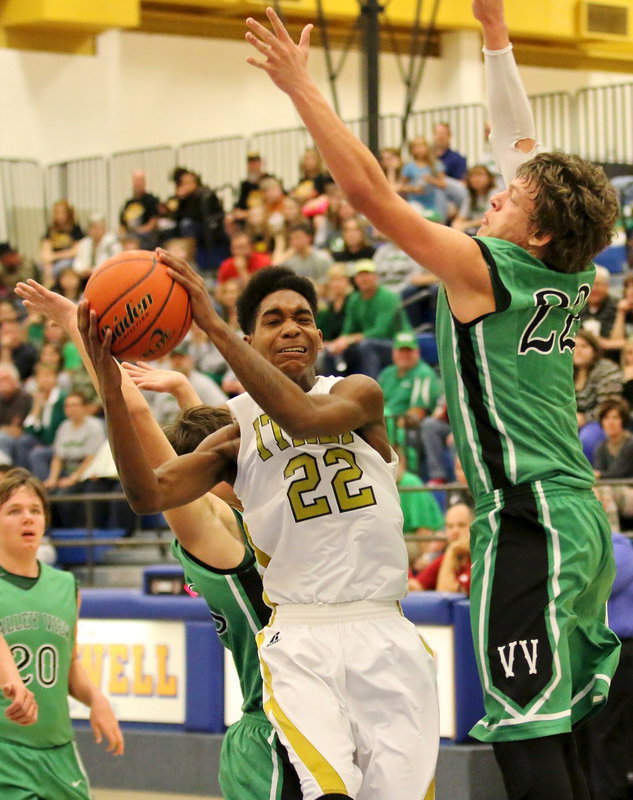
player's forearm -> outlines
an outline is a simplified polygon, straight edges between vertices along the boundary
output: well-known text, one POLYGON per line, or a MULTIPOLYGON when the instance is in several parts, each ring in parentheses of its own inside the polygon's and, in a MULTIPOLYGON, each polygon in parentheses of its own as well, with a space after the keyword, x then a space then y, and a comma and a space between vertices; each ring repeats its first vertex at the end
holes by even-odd
POLYGON ((216 452, 195 453, 171 459, 154 471, 120 391, 110 389, 104 393, 104 404, 110 445, 119 477, 131 508, 137 513, 151 513, 181 506, 198 498, 224 478, 225 458, 216 452))
POLYGON ((393 192, 379 164, 367 147, 361 143, 343 123, 322 95, 317 87, 308 77, 296 83, 288 93, 318 149, 326 162, 329 171, 335 182, 342 190, 356 210, 370 217, 373 208, 380 203, 381 196, 393 192))
POLYGON ((491 126, 491 142, 493 153, 507 185, 513 180, 518 166, 532 156, 534 152, 536 133, 531 107, 520 77, 509 41, 505 48, 485 49, 485 62, 488 90, 488 104, 491 126))
POLYGON ((91 707, 97 695, 101 695, 100 690, 92 684, 83 665, 77 656, 72 662, 69 673, 69 694, 74 698, 86 706, 91 707))
POLYGON ((143 445, 146 457, 153 470, 176 456, 176 454, 152 413, 146 402, 143 406, 139 404, 132 412, 132 421, 135 429, 143 445))
POLYGON ((159 510, 153 506, 158 503, 159 486, 155 473, 149 463, 125 402, 121 388, 112 389, 105 391, 100 387, 107 425, 108 438, 111 450, 123 488, 132 509, 138 513, 159 510))
POLYGON ((174 387, 173 395, 177 402, 180 409, 187 409, 198 405, 202 405, 202 401, 198 394, 193 387, 187 378, 183 375, 183 380, 178 383, 178 385, 174 387))
POLYGON ((2 635, 0 635, 0 686, 6 683, 21 681, 20 675, 10 650, 6 641, 2 635))

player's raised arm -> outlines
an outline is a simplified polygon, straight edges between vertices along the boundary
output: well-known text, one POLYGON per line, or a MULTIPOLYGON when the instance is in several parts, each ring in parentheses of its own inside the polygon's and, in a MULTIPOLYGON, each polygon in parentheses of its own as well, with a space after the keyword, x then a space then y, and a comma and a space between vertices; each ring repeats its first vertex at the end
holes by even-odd
POLYGON ((531 107, 517 69, 505 21, 503 0, 473 0, 473 13, 482 26, 488 99, 488 110, 490 117, 492 150, 507 186, 514 179, 518 166, 536 154, 535 127, 531 107))
MULTIPOLYGON (((250 30, 245 36, 263 58, 248 58, 250 64, 265 71, 276 85, 290 97, 326 162, 329 172, 356 209, 366 215, 371 222, 389 238, 393 240, 417 262, 436 274, 449 288, 468 289, 472 306, 477 306, 479 293, 489 302, 492 292, 487 268, 476 244, 465 234, 425 220, 392 189, 373 155, 352 133, 334 112, 309 76, 307 64, 311 24, 303 29, 299 43, 294 43, 274 10, 269 7, 266 12, 272 27, 272 31, 250 17, 246 23, 250 30)), ((491 310, 488 304, 482 312, 491 310)))
POLYGON ((106 417, 109 441, 120 479, 131 507, 137 513, 147 513, 181 506, 201 496, 226 477, 226 471, 229 461, 222 446, 227 444, 228 435, 224 430, 215 435, 214 442, 220 449, 200 449, 193 453, 175 458, 155 470, 150 465, 129 413, 121 388, 121 372, 110 351, 111 332, 107 331, 103 343, 99 339, 95 313, 90 311, 87 301, 82 301, 78 310, 78 325, 86 350, 95 370, 106 417))
MULTIPOLYGON (((212 566, 223 570, 239 564, 243 556, 243 544, 233 514, 223 501, 208 493, 183 507, 164 511, 167 521, 176 536, 191 554, 212 566)), ((121 390, 136 432, 142 444, 144 453, 151 468, 156 469, 176 457, 176 453, 152 414, 148 404, 140 389, 168 392, 175 396, 181 408, 201 404, 201 400, 184 375, 171 371, 155 369, 141 361, 135 364, 125 363, 121 375, 121 390)), ((42 314, 60 326, 78 348, 83 362, 90 374, 96 391, 100 392, 99 381, 93 365, 86 351, 77 323, 77 309, 70 300, 31 280, 16 286, 16 292, 23 300, 28 309, 42 314)))

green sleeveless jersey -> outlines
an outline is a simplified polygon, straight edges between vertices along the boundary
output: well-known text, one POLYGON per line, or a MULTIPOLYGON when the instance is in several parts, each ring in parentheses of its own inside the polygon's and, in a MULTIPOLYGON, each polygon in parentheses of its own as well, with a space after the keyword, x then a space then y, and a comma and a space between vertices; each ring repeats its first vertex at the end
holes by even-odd
POLYGON ((6 719, 3 710, 10 704, 6 698, 0 696, 0 739, 36 748, 54 747, 68 743, 74 738, 68 707, 69 675, 75 639, 75 629, 78 611, 76 582, 71 574, 40 564, 40 576, 34 579, 9 574, 0 567, 0 630, 8 643, 25 685, 34 693, 39 710, 37 723, 30 726, 20 726, 6 719))
MULTIPOLYGON (((187 552, 175 539, 172 544, 172 551, 183 567, 186 581, 194 591, 203 597, 210 609, 221 644, 231 652, 237 671, 243 697, 242 712, 260 711, 263 716, 262 685, 255 634, 269 622, 271 610, 263 601, 263 587, 254 556, 247 546, 244 559, 237 568, 229 570, 219 570, 206 565, 187 552)), ((241 518, 236 514, 241 528, 241 518)))
POLYGON ((449 417, 458 453, 473 495, 477 498, 492 491, 538 480, 546 480, 576 488, 592 487, 594 480, 592 469, 583 454, 578 435, 572 358, 580 312, 586 302, 595 274, 593 266, 574 274, 557 273, 513 243, 493 238, 476 239, 489 266, 496 302, 496 311, 466 324, 461 324, 452 317, 444 288, 438 298, 437 321, 438 349, 449 417))

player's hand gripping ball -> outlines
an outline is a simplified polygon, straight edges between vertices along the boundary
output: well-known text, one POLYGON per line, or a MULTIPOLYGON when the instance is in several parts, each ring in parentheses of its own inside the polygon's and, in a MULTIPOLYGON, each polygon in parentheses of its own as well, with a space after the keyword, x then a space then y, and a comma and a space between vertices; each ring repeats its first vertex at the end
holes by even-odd
POLYGON ((106 329, 112 329, 111 353, 119 359, 134 360, 138 359, 149 360, 157 359, 171 351, 183 338, 189 329, 192 319, 191 303, 187 291, 167 274, 167 268, 152 251, 132 250, 117 254, 100 265, 92 274, 85 288, 84 296, 97 314, 99 336, 102 341, 106 329))

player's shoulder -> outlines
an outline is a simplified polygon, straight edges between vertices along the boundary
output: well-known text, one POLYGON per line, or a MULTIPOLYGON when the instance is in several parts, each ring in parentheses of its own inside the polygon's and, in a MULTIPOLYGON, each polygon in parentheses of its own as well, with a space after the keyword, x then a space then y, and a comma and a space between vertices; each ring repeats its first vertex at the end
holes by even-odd
POLYGON ((376 417, 382 418, 384 411, 384 396, 382 388, 376 380, 368 376, 359 374, 355 374, 344 378, 333 384, 330 390, 330 394, 351 401, 361 404, 364 409, 371 409, 375 411, 376 417))
POLYGON ((382 396, 382 389, 378 381, 371 377, 363 374, 355 374, 342 378, 331 384, 329 391, 332 394, 359 394, 371 396, 382 396))

